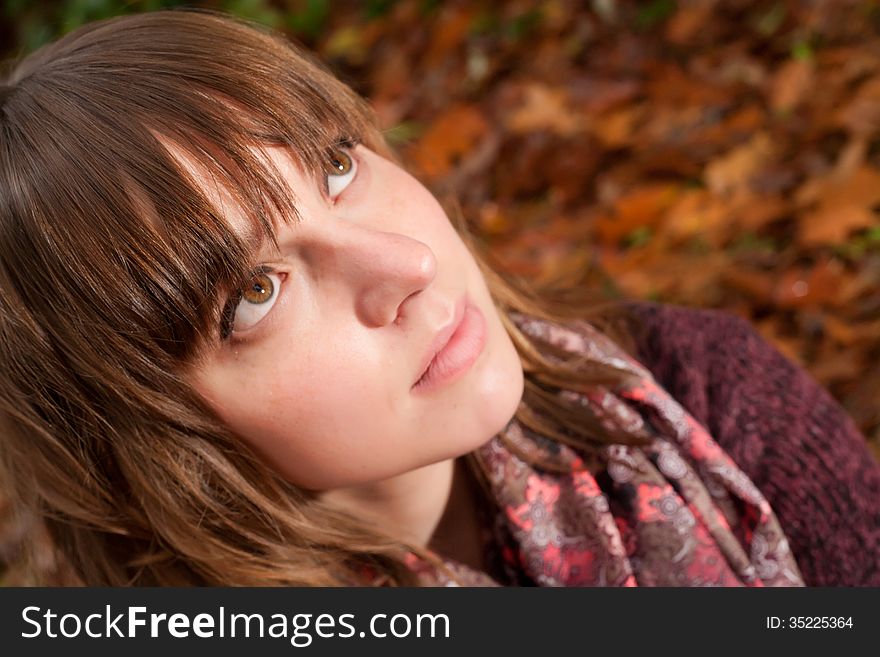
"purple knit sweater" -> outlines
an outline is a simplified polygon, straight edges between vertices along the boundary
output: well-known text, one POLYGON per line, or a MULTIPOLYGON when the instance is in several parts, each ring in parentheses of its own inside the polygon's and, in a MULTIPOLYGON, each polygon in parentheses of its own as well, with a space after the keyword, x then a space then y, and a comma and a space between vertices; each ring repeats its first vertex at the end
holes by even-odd
POLYGON ((761 337, 749 322, 728 312, 638 301, 626 304, 648 329, 638 343, 638 360, 653 373, 656 380, 704 426, 765 495, 778 516, 808 586, 880 586, 880 467, 853 421, 823 387, 761 337))

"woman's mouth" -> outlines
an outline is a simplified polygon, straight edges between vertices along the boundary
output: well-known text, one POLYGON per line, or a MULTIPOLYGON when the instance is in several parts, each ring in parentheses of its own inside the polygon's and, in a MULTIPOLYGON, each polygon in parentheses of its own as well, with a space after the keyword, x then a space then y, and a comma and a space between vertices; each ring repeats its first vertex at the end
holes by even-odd
POLYGON ((481 311, 468 301, 465 306, 462 319, 443 348, 432 359, 424 373, 414 385, 413 390, 425 392, 450 384, 457 380, 467 372, 482 352, 485 346, 487 336, 486 321, 481 311))

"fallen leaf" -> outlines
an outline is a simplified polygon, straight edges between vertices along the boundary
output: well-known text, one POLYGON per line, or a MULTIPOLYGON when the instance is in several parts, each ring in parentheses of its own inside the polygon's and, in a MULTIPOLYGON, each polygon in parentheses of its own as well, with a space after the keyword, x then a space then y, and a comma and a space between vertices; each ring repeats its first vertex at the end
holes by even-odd
POLYGON ((814 360, 810 366, 811 373, 819 382, 826 386, 835 381, 855 379, 861 370, 860 354, 849 350, 834 348, 825 346, 814 360))
POLYGON ((791 211, 791 205, 787 198, 781 198, 777 195, 754 195, 744 194, 731 200, 730 228, 740 232, 755 232, 764 228, 769 224, 783 217, 791 211))
POLYGON ((763 304, 770 303, 774 295, 774 283, 770 274, 742 268, 733 267, 722 271, 721 280, 727 285, 745 294, 756 303, 763 304))
POLYGON ((473 22, 476 8, 465 5, 447 3, 442 5, 433 31, 429 49, 425 55, 424 62, 429 69, 443 63, 453 51, 461 47, 473 22))
POLYGON ((665 28, 665 36, 670 42, 680 45, 684 45, 690 42, 704 27, 711 18, 714 8, 711 4, 707 3, 680 7, 676 13, 667 21, 665 28))
POLYGON ((548 130, 567 137, 583 131, 584 117, 581 113, 574 111, 570 105, 567 90, 560 88, 552 88, 539 83, 531 83, 523 89, 523 103, 509 114, 506 121, 506 127, 514 133, 525 133, 540 130, 548 130))
POLYGON ((753 322, 761 335, 783 354, 796 364, 806 369, 806 364, 802 355, 803 349, 803 339, 796 337, 791 337, 785 334, 780 326, 780 320, 778 317, 766 318, 768 319, 758 320, 753 322))
POLYGON ((797 107, 813 87, 815 66, 812 60, 800 59, 790 59, 781 65, 772 78, 769 92, 771 108, 778 113, 788 113, 797 107))
POLYGON ((619 148, 630 144, 633 140, 633 136, 637 126, 645 114, 647 108, 642 105, 637 105, 610 112, 593 120, 591 131, 600 142, 608 149, 619 148))
POLYGON ((798 203, 805 206, 815 202, 831 208, 846 204, 858 205, 864 207, 870 207, 880 203, 880 171, 870 165, 865 165, 850 173, 839 174, 837 169, 828 175, 808 181, 796 192, 795 197, 798 203))
POLYGON ((422 137, 413 147, 410 154, 411 158, 426 176, 435 178, 445 175, 453 168, 462 157, 466 155, 487 132, 489 126, 480 109, 476 106, 463 104, 454 106, 441 115, 431 124, 422 137))
POLYGON ((801 244, 808 246, 813 246, 844 243, 853 232, 878 225, 878 219, 872 211, 863 206, 850 203, 835 205, 830 204, 824 204, 816 211, 805 213, 798 224, 798 238, 801 244))
POLYGON ((845 304, 849 300, 840 298, 840 292, 848 275, 840 262, 834 259, 825 259, 814 264, 810 269, 794 268, 784 271, 777 282, 774 294, 775 305, 784 308, 812 308, 845 304))
POLYGON ((856 323, 848 321, 831 314, 826 314, 823 318, 823 327, 828 336, 841 346, 847 347, 858 344, 869 344, 877 340, 880 335, 880 319, 872 321, 856 323))
POLYGON ((870 79, 862 84, 852 98, 841 107, 836 115, 836 124, 846 128, 856 134, 868 135, 880 129, 880 75, 870 79))
POLYGON ((683 193, 669 210, 663 223, 664 234, 677 242, 697 236, 713 246, 720 246, 725 236, 725 228, 729 222, 731 211, 730 203, 704 190, 688 190, 683 193))
POLYGON ((665 212, 678 197, 680 190, 677 185, 661 184, 641 186, 618 198, 610 210, 596 219, 593 226, 594 233, 599 240, 608 244, 614 244, 638 228, 655 226, 659 223, 665 212))
POLYGON ((747 143, 731 150, 708 164, 706 168, 705 177, 706 183, 710 190, 716 194, 723 195, 747 189, 751 180, 769 160, 773 152, 772 144, 768 135, 763 132, 759 132, 747 143))

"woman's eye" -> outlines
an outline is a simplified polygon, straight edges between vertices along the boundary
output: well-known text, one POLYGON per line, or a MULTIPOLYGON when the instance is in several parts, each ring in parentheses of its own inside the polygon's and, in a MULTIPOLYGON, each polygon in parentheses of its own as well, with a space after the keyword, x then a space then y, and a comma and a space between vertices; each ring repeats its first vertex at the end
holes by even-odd
POLYGON ((330 154, 326 169, 327 181, 327 191, 330 198, 335 200, 354 179, 357 173, 357 165, 356 160, 352 157, 347 148, 339 147, 335 147, 330 154))
POLYGON ((262 320, 271 310, 277 300, 281 285, 281 279, 279 275, 270 270, 257 270, 253 275, 247 285, 242 288, 236 298, 235 307, 231 306, 225 314, 225 320, 221 328, 221 337, 226 338, 230 333, 247 331, 252 328, 262 320))

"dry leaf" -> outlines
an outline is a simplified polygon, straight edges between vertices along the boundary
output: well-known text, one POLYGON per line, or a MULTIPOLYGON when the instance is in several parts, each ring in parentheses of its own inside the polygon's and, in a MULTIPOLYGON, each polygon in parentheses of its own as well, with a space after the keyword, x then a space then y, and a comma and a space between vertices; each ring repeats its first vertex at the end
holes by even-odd
POLYGON ((799 223, 798 240, 805 246, 844 243, 853 232, 879 225, 875 214, 865 206, 849 204, 838 205, 823 204, 818 210, 804 214, 799 223))
POLYGON ((836 116, 837 124, 846 128, 856 134, 867 135, 874 133, 880 128, 880 76, 870 79, 861 85, 856 94, 838 112, 836 116))
POLYGON ((711 19, 713 8, 710 3, 681 7, 669 20, 666 25, 665 32, 666 37, 670 42, 680 45, 684 45, 691 41, 704 27, 707 21, 711 19))
POLYGON ((759 132, 749 142, 730 151, 709 163, 706 168, 705 178, 707 186, 715 193, 721 195, 747 190, 751 180, 769 160, 773 152, 771 140, 765 132, 759 132))
POLYGON ((785 334, 780 327, 780 322, 779 318, 775 317, 756 321, 754 323, 759 333, 778 350, 795 363, 802 367, 807 367, 801 354, 803 351, 803 340, 796 337, 791 337, 785 334))
POLYGON ((839 261, 832 259, 827 259, 818 262, 808 270, 798 268, 784 271, 778 281, 775 292, 775 301, 778 306, 786 308, 812 308, 826 306, 838 306, 846 303, 849 299, 841 298, 840 292, 848 275, 839 261))
POLYGON ((438 117, 412 149, 411 154, 412 159, 427 176, 436 178, 447 174, 461 158, 465 156, 487 132, 488 124, 480 110, 475 105, 456 105, 438 117))
POLYGON ((849 204, 868 208, 880 204, 880 171, 868 165, 858 168, 850 175, 838 176, 836 172, 821 178, 812 179, 806 183, 796 192, 795 197, 798 203, 805 206, 815 202, 830 208, 849 204))
POLYGON ((432 34, 432 38, 429 49, 425 56, 425 64, 428 69, 440 65, 457 49, 461 47, 474 20, 475 8, 464 5, 458 5, 450 3, 441 6, 440 15, 432 34))
POLYGON ((724 238, 724 229, 728 225, 731 214, 730 203, 704 190, 690 190, 684 192, 668 212, 664 221, 664 233, 669 236, 672 240, 679 241, 698 236, 706 242, 715 246, 719 246, 724 238))
POLYGON ((774 283, 770 275, 766 273, 735 267, 722 271, 721 276, 722 281, 729 286, 746 294, 755 302, 762 304, 769 303, 774 297, 774 283))
POLYGON ((614 244, 638 228, 654 226, 659 223, 663 215, 676 199, 681 191, 676 185, 655 184, 638 188, 617 199, 612 209, 595 221, 593 227, 595 235, 604 243, 614 244))
POLYGON ((860 355, 856 352, 840 349, 825 348, 810 366, 811 373, 819 382, 826 386, 833 382, 843 380, 850 380, 858 376, 861 369, 860 355))
POLYGON ((608 149, 620 148, 631 143, 636 127, 645 114, 646 108, 642 104, 611 112, 593 120, 591 129, 596 138, 608 149))
POLYGON ((789 112, 798 106, 804 98, 813 88, 815 66, 811 60, 801 59, 790 59, 780 66, 773 77, 770 88, 770 105, 773 110, 780 113, 789 112))
POLYGON ((791 211, 791 205, 786 198, 782 198, 778 196, 758 195, 742 195, 731 200, 730 217, 731 228, 736 228, 741 234, 743 231, 756 232, 764 228, 769 224, 783 217, 791 211))
POLYGON ((847 347, 858 344, 868 344, 876 341, 880 335, 880 319, 868 322, 852 323, 833 315, 829 314, 823 317, 823 328, 830 338, 842 346, 847 347))
POLYGON ((507 116, 506 127, 514 133, 525 133, 540 130, 548 130, 563 136, 571 136, 583 130, 584 118, 580 113, 573 111, 570 105, 567 91, 560 88, 552 88, 542 84, 534 83, 526 86, 523 91, 524 99, 521 105, 507 116))

